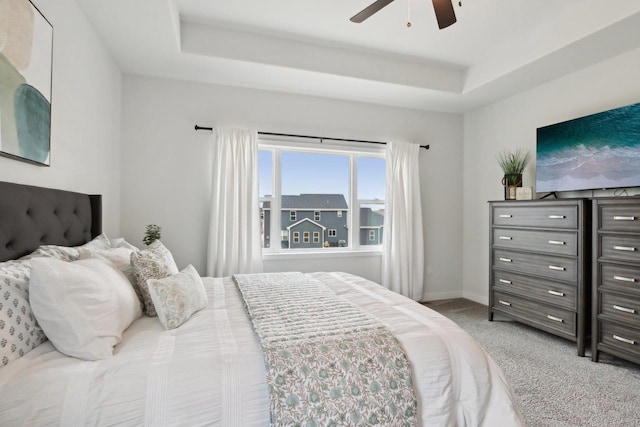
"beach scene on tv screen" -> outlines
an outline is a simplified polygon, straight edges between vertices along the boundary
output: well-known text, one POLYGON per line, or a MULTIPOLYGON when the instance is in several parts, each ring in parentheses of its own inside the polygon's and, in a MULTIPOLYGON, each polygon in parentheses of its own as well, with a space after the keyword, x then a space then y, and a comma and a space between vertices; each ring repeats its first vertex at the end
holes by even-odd
POLYGON ((546 192, 597 189, 640 186, 640 103, 639 103, 544 127, 537 129, 536 173, 536 192, 546 192))

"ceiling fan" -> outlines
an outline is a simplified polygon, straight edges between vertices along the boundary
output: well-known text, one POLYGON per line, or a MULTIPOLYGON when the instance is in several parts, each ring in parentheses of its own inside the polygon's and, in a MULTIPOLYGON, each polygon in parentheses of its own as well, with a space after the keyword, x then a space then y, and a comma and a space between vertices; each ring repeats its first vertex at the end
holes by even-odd
MULTIPOLYGON (((439 28, 442 29, 447 27, 453 24, 457 21, 453 7, 452 0, 432 0, 439 28)), ((349 19, 355 23, 360 23, 370 17, 395 0, 376 0, 376 1, 349 19)))

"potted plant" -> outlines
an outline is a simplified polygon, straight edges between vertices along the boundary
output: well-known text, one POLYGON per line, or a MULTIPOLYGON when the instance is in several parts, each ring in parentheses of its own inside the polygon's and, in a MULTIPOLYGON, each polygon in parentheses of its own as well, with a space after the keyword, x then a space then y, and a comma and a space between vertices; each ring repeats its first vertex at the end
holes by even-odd
POLYGON ((497 156, 497 160, 504 174, 502 181, 502 184, 505 188, 505 200, 511 199, 515 199, 516 187, 522 187, 522 173, 531 159, 531 152, 519 148, 513 152, 505 150, 497 156))
POLYGON ((143 243, 147 246, 151 245, 155 240, 160 240, 161 236, 161 227, 158 226, 154 224, 149 224, 151 225, 147 225, 144 238, 143 239, 143 243))

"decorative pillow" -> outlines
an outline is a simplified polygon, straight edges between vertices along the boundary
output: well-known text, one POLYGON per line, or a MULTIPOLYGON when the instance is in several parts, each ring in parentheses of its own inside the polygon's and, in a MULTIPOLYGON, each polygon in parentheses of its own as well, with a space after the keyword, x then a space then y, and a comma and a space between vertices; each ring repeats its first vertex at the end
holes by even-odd
POLYGON ((79 248, 79 259, 83 259, 98 258, 110 262, 124 274, 132 285, 134 284, 133 270, 130 261, 132 250, 124 247, 117 248, 113 248, 100 250, 85 248, 79 248))
POLYGON ((147 248, 131 254, 131 262, 135 279, 135 285, 136 291, 144 306, 144 310, 146 314, 153 317, 157 315, 153 302, 149 293, 147 281, 150 279, 161 279, 179 272, 171 252, 157 239, 147 248))
POLYGON ((46 336, 38 324, 29 303, 29 281, 31 270, 31 261, 8 261, 0 263, 0 367, 4 366, 24 355, 46 340, 46 336))
POLYGON ((142 315, 139 301, 131 285, 123 274, 110 263, 95 258, 69 262, 62 261, 54 258, 37 257, 31 261, 32 268, 29 299, 36 319, 53 345, 61 352, 70 356, 85 360, 97 360, 107 358, 113 354, 113 347, 121 340, 122 332, 136 319, 142 315))
POLYGON ((148 280, 148 288, 160 321, 165 329, 174 329, 181 325, 190 318, 193 314, 207 306, 208 302, 206 291, 203 283, 195 268, 191 264, 179 273, 163 279, 152 279, 148 280))
POLYGON ((83 245, 74 247, 70 247, 54 245, 43 245, 30 254, 21 258, 21 260, 30 259, 37 257, 51 257, 65 261, 74 261, 79 259, 79 254, 78 249, 83 248, 101 250, 111 248, 111 244, 107 236, 103 233, 83 245))

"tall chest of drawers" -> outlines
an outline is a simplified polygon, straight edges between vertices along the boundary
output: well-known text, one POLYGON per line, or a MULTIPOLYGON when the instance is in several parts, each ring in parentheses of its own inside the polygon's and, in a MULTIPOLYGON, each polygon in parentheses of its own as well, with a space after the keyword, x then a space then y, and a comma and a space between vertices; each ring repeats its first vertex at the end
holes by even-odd
POLYGON ((499 314, 576 342, 578 355, 584 356, 586 341, 589 332, 590 308, 588 301, 590 290, 590 216, 590 201, 585 199, 510 201, 490 202, 490 266, 489 321, 493 320, 495 314, 499 314))
POLYGON ((598 361, 600 351, 640 364, 640 198, 612 198, 610 199, 595 199, 593 205, 593 290, 592 301, 593 319, 592 360, 598 361))

